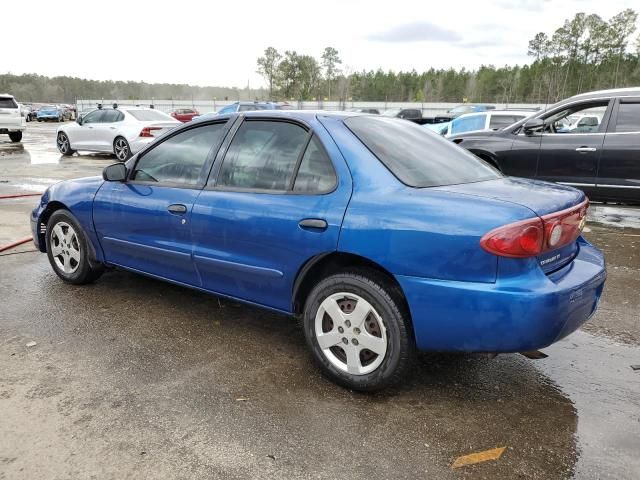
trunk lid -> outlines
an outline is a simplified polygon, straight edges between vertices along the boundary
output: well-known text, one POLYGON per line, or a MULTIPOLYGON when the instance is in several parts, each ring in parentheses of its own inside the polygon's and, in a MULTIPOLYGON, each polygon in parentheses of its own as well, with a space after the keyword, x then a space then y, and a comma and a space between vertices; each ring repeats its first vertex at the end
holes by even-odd
MULTIPOLYGON (((488 181, 439 187, 436 189, 449 191, 479 197, 496 199, 526 207, 535 215, 543 217, 578 206, 587 199, 585 194, 581 191, 574 188, 556 184, 528 179, 506 177, 488 181)), ((541 268, 547 274, 557 270, 570 263, 578 253, 578 241, 573 241, 557 248, 546 251, 536 257, 541 268)))

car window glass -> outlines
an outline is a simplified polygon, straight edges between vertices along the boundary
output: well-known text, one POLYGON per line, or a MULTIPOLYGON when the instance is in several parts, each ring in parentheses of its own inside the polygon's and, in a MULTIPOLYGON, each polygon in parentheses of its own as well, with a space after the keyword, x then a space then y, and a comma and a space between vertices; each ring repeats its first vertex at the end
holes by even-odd
POLYGON ((91 112, 83 117, 83 124, 97 123, 100 122, 104 112, 103 110, 98 110, 91 112))
POLYGON ((131 109, 133 110, 128 110, 128 113, 133 116, 136 120, 143 121, 170 121, 175 122, 175 120, 169 115, 163 112, 157 110, 151 109, 145 109, 135 110, 131 109))
POLYGON ((522 116, 506 115, 491 115, 489 127, 491 129, 501 129, 507 126, 511 125, 515 123, 523 118, 522 116))
POLYGON ((18 107, 17 104, 13 98, 9 98, 5 97, 6 98, 0 98, 0 108, 4 108, 13 109, 18 107))
POLYGON ((620 103, 617 118, 615 132, 640 132, 640 103, 620 103))
POLYGON ((203 167, 212 148, 218 145, 222 138, 224 130, 224 124, 220 123, 187 130, 171 137, 143 155, 136 164, 132 179, 138 181, 193 185, 197 184, 200 178, 203 167))
POLYGON ((220 110, 219 113, 220 114, 230 113, 235 112, 236 105, 228 105, 220 110))
POLYGON ((357 116, 345 119, 344 122, 360 141, 404 184, 418 188, 467 183, 499 178, 501 174, 474 155, 442 137, 432 133, 414 123, 380 116, 357 116))
POLYGON ((251 111, 256 110, 256 107, 252 105, 240 105, 238 109, 239 112, 247 111, 251 111))
POLYGON ((451 122, 451 134, 463 133, 464 132, 479 130, 483 130, 485 127, 486 118, 486 114, 477 114, 475 115, 468 115, 459 117, 455 119, 451 122))
POLYGON ((120 114, 120 112, 116 110, 104 110, 102 116, 100 120, 101 123, 111 123, 117 121, 120 114))
POLYGON ((545 119, 544 133, 555 134, 564 134, 569 133, 573 134, 588 133, 595 133, 599 131, 601 123, 607 108, 608 100, 603 101, 576 105, 555 113, 545 119))
POLYGON ((215 185, 247 189, 274 190, 285 190, 289 187, 294 171, 297 160, 306 142, 307 134, 303 128, 291 123, 272 121, 245 121, 238 130, 226 154, 217 180, 215 185))
POLYGON ((336 175, 331 161, 322 147, 318 139, 314 136, 308 146, 302 159, 295 181, 293 190, 297 192, 316 193, 326 192, 332 189, 336 183, 336 175))

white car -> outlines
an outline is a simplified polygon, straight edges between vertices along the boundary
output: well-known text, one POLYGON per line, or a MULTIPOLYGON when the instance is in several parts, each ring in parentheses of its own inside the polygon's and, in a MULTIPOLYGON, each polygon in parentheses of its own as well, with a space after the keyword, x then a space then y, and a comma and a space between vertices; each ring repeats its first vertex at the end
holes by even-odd
POLYGON ((0 134, 8 134, 12 142, 20 142, 22 138, 23 132, 26 128, 26 120, 22 115, 20 107, 12 95, 4 94, 0 94, 0 134))
POLYGON ((140 107, 118 107, 114 108, 100 108, 92 111, 78 118, 75 123, 68 124, 58 127, 56 141, 58 149, 62 155, 71 155, 79 150, 106 153, 113 153, 119 161, 125 161, 143 148, 157 137, 174 128, 183 124, 169 115, 155 109, 140 107))
POLYGON ((489 111, 464 114, 454 119, 450 122, 446 131, 441 134, 446 136, 473 131, 488 130, 499 130, 515 123, 531 115, 534 112, 528 111, 504 110, 489 110, 489 111))

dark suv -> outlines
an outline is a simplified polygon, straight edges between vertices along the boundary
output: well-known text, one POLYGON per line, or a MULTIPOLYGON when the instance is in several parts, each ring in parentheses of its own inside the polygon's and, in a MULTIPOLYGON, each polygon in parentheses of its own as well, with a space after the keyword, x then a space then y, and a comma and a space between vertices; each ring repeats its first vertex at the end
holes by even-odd
POLYGON ((587 93, 566 99, 503 130, 475 132, 450 136, 450 140, 466 148, 508 175, 552 181, 581 188, 593 200, 640 203, 640 88, 628 88, 587 93))

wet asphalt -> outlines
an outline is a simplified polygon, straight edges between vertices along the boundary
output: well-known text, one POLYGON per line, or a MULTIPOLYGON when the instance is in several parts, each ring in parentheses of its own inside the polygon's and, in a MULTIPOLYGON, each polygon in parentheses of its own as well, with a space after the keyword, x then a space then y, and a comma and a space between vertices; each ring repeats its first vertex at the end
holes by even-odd
MULTIPOLYGON (((517 354, 489 358, 469 355, 422 355, 409 381, 399 388, 371 395, 349 392, 325 380, 313 366, 296 320, 122 271, 110 271, 92 286, 76 287, 63 284, 52 271, 45 257, 28 244, 0 255, 0 479, 245 478, 540 478, 634 479, 640 477, 640 373, 630 367, 640 363, 640 208, 593 204, 585 236, 606 252, 609 276, 599 311, 583 329, 543 351, 550 356, 534 361, 517 354), (450 466, 458 456, 498 447, 507 447, 500 459, 455 469, 450 466)), ((114 158, 90 154, 61 159, 54 146, 55 124, 30 124, 22 145, 9 144, 7 136, 0 136, 0 195, 25 191, 38 192, 60 179, 97 174, 114 158)), ((37 199, 0 200, 0 245, 30 234, 27 215, 37 199)))

